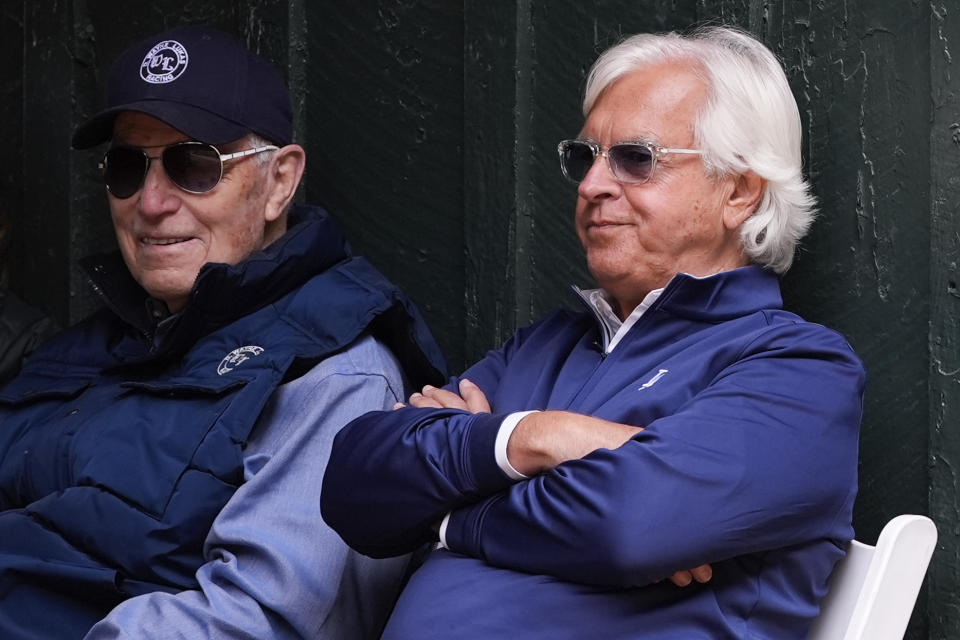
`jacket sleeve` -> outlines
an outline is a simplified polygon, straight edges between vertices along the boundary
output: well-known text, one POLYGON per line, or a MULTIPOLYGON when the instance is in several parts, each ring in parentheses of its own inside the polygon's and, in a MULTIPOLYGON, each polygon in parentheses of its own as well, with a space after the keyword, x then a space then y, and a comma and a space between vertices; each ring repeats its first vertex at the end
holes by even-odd
POLYGON ((127 599, 90 630, 86 640, 184 638, 244 638, 275 639, 311 638, 376 639, 398 592, 407 558, 379 562, 352 552, 321 519, 317 497, 334 433, 345 423, 372 407, 391 407, 402 392, 399 373, 384 349, 367 337, 364 344, 321 362, 308 374, 279 388, 258 422, 244 457, 246 480, 217 517, 204 545, 205 562, 196 573, 200 589, 169 593, 156 592, 127 599))
MULTIPOLYGON (((479 501, 510 486, 513 481, 497 466, 495 458, 495 438, 505 415, 476 414, 450 409, 420 409, 409 407, 395 411, 374 412, 361 416, 346 426, 336 437, 323 483, 321 506, 324 520, 356 550, 373 557, 387 557, 412 551, 425 543, 437 541, 435 526, 452 509, 479 501)), ((500 350, 493 351, 463 374, 491 395, 499 381, 506 359, 518 340, 516 336, 500 350)), ((446 387, 456 391, 456 378, 446 387)))
POLYGON ((752 553, 828 538, 840 545, 852 536, 850 517, 856 489, 858 435, 864 379, 863 368, 841 337, 814 325, 800 325, 743 355, 676 412, 648 424, 645 430, 617 450, 600 450, 453 512, 445 534, 449 548, 498 566, 590 584, 634 587, 663 579, 676 571, 752 553))
POLYGON ((333 453, 324 479, 321 502, 323 518, 353 548, 371 557, 387 557, 412 551, 427 542, 436 541, 435 527, 448 511, 478 501, 507 487, 513 482, 495 463, 494 442, 503 416, 456 411, 406 408, 392 412, 378 412, 365 415, 349 424, 335 440, 333 453))

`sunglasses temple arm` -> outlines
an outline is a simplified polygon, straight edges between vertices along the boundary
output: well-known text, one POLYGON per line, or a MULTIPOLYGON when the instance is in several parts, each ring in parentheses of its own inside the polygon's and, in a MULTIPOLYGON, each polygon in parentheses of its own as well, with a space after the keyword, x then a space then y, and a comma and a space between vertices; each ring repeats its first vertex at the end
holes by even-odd
POLYGON ((271 144, 266 146, 258 147, 229 154, 224 154, 220 156, 221 162, 244 157, 272 150, 277 150, 280 148, 271 144))
POLYGON ((657 151, 662 154, 684 154, 699 155, 704 152, 701 150, 688 149, 672 148, 657 148, 657 151))

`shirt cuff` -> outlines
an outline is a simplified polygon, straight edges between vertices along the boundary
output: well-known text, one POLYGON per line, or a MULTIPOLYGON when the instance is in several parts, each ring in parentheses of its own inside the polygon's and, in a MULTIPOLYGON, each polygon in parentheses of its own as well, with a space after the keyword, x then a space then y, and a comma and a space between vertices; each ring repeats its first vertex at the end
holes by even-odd
MULTIPOLYGON (((508 476, 514 480, 523 480, 529 477, 519 472, 510 464, 507 454, 507 446, 511 435, 519 422, 528 415, 538 411, 524 411, 522 412, 515 412, 508 415, 503 419, 495 440, 495 458, 498 465, 504 472, 508 476)), ((440 527, 445 528, 447 518, 440 527)))
POLYGON ((446 540, 446 535, 447 529, 452 512, 448 512, 444 517, 442 521, 438 532, 439 538, 439 544, 441 548, 445 549, 449 549, 446 540))

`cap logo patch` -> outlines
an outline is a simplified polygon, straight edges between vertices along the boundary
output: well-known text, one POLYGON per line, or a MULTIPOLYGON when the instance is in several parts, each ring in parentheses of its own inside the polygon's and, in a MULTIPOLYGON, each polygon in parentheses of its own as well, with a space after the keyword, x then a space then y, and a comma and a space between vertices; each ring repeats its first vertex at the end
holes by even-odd
POLYGON ((234 350, 223 359, 218 367, 218 374, 222 376, 249 359, 258 356, 265 350, 261 346, 247 345, 234 350))
POLYGON ((176 80, 186 69, 188 62, 188 55, 184 46, 175 40, 164 40, 155 45, 147 54, 141 63, 140 72, 141 78, 148 83, 157 84, 165 84, 176 80))

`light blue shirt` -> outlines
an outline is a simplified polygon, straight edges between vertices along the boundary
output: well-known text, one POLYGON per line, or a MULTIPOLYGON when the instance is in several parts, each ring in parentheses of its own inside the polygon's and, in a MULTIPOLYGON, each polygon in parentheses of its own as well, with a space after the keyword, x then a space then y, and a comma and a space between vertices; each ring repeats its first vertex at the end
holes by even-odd
POLYGON ((189 639, 319 639, 342 640, 377 638, 396 597, 408 557, 374 560, 353 552, 322 520, 319 503, 322 480, 334 436, 341 427, 366 411, 388 409, 403 398, 402 374, 394 356, 373 338, 364 337, 342 352, 322 361, 305 375, 278 388, 254 428, 244 456, 245 481, 216 518, 203 546, 205 562, 196 573, 200 589, 171 594, 158 592, 127 599, 88 632, 86 640, 126 639, 131 640, 189 639))

